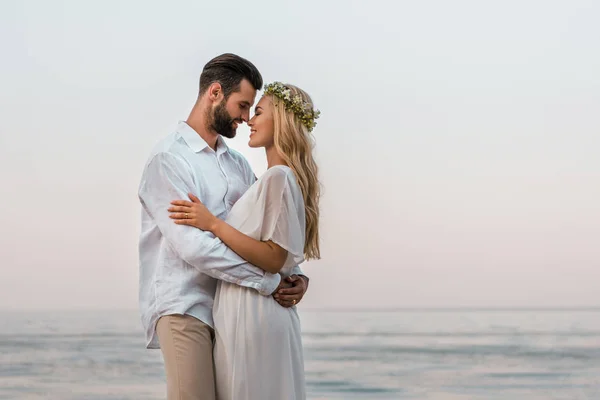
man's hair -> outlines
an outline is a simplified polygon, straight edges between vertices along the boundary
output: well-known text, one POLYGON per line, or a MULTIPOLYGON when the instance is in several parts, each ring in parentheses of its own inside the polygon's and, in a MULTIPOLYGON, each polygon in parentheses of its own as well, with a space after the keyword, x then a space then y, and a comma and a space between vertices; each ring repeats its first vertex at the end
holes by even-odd
POLYGON ((205 66, 200 76, 200 82, 199 95, 201 96, 207 91, 211 84, 216 82, 220 83, 226 100, 231 93, 238 91, 242 80, 246 79, 251 83, 255 90, 260 90, 263 84, 263 80, 261 75, 257 68, 249 61, 239 56, 230 53, 226 53, 218 56, 209 61, 205 66))

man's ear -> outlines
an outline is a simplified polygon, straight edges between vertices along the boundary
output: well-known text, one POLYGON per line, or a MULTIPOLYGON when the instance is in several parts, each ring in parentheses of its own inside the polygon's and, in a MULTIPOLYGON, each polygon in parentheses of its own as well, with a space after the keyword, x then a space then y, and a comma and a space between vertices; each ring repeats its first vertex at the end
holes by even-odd
POLYGON ((223 96, 223 92, 221 84, 218 82, 214 82, 209 86, 208 91, 209 98, 213 101, 220 101, 223 96))

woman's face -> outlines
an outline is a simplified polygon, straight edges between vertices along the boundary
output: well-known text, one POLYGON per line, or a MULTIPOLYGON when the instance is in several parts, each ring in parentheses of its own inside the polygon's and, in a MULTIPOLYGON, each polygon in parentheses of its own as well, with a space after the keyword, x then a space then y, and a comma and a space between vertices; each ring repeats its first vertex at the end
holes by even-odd
POLYGON ((247 122, 251 132, 248 145, 253 148, 264 147, 268 148, 272 146, 274 142, 274 126, 273 105, 271 100, 268 96, 263 96, 256 106, 254 116, 247 122))

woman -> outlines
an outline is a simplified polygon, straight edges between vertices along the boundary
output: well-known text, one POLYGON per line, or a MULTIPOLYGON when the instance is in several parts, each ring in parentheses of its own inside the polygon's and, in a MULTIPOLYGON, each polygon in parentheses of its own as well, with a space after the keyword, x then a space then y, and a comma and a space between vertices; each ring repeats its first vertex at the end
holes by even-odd
MULTIPOLYGON (((265 87, 265 93, 255 108, 255 114, 248 124, 251 129, 249 147, 265 147, 269 169, 234 205, 225 221, 218 219, 191 194, 192 202, 177 199, 169 210, 176 223, 192 225, 200 229, 210 231, 244 259, 268 272, 289 276, 292 268, 306 259, 320 258, 318 229, 319 211, 319 187, 316 164, 313 158, 311 132, 319 115, 307 93, 294 86, 276 82, 265 87)), ((271 297, 262 296, 254 290, 219 280, 213 310, 216 337, 214 353, 217 393, 219 400, 230 399, 306 399, 300 324, 295 307, 283 308, 271 297)))

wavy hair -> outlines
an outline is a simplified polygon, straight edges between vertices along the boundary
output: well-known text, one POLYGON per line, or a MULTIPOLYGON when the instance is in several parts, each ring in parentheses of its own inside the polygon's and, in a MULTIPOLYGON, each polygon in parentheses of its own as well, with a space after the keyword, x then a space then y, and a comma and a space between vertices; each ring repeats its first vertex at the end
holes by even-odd
MULTIPOLYGON (((271 99, 273 106, 274 128, 274 145, 286 163, 293 171, 300 187, 305 205, 305 211, 306 227, 304 253, 306 259, 320 259, 319 229, 319 210, 320 184, 318 178, 318 167, 313 157, 314 139, 306 127, 294 113, 286 110, 284 101, 273 95, 268 95, 271 99)), ((313 106, 312 100, 308 94, 296 86, 285 84, 286 87, 290 89, 292 97, 299 95, 303 101, 313 106)))

